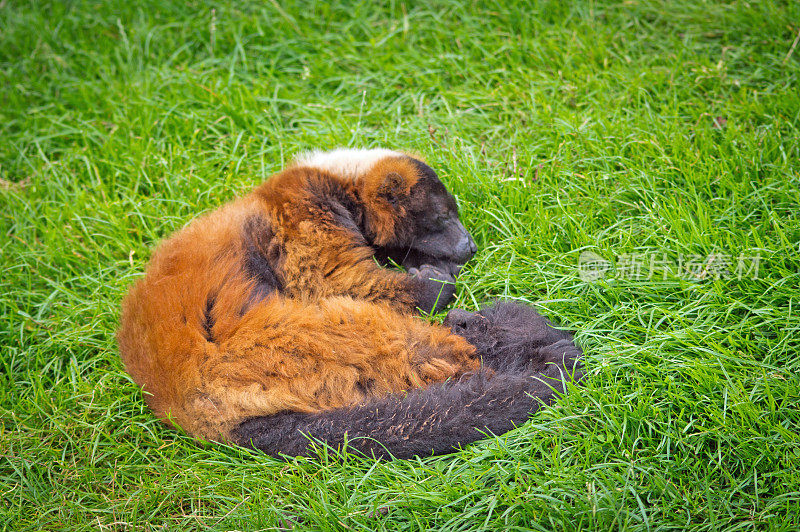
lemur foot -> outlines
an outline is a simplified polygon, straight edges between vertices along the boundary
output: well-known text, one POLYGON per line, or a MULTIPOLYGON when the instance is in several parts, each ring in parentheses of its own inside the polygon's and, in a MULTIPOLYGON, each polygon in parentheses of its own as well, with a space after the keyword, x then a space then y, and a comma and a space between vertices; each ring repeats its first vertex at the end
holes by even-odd
POLYGON ((576 380, 582 377, 581 349, 573 343, 571 334, 553 327, 550 322, 531 307, 510 302, 500 302, 473 313, 462 309, 454 309, 449 312, 443 323, 455 333, 463 337, 477 348, 485 365, 497 371, 506 371, 536 373, 549 372, 548 365, 554 364, 562 368, 576 380))

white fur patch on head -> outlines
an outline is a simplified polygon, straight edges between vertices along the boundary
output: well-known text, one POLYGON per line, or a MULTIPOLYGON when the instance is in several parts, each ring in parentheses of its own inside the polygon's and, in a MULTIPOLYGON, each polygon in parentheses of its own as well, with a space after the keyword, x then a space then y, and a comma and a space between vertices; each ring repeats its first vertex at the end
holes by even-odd
POLYGON ((387 157, 404 156, 401 152, 381 148, 371 149, 361 149, 341 148, 330 151, 313 150, 299 155, 293 160, 293 166, 304 166, 318 168, 348 179, 355 179, 365 174, 380 160, 387 157))

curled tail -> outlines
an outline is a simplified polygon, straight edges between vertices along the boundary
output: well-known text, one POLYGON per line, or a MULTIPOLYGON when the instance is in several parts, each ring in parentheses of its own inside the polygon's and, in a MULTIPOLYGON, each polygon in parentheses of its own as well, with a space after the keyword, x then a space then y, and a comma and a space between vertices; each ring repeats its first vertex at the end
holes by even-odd
POLYGON ((581 377, 574 358, 562 357, 563 364, 552 363, 536 374, 495 373, 485 369, 457 380, 437 384, 424 389, 413 390, 404 395, 395 394, 353 407, 330 410, 312 414, 288 412, 246 420, 233 430, 232 436, 240 445, 261 450, 271 455, 306 455, 312 450, 312 442, 322 442, 334 448, 344 448, 369 456, 402 458, 446 454, 484 437, 487 432, 501 434, 525 422, 531 413, 550 403, 565 390, 566 381, 581 377))

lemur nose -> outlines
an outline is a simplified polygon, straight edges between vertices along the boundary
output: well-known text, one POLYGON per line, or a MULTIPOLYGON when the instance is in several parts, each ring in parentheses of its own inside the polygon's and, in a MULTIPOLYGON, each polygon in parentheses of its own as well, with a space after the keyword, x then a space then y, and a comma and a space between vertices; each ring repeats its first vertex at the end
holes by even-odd
POLYGON ((464 233, 460 241, 457 246, 458 254, 459 255, 458 259, 463 262, 466 262, 474 256, 477 250, 477 247, 471 235, 464 229, 464 233))

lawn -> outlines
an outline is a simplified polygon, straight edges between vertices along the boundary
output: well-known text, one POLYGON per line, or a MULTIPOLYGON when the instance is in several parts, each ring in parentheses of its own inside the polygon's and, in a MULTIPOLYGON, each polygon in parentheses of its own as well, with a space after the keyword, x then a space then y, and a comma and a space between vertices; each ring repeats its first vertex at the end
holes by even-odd
POLYGON ((52 2, 0 1, 0 513, 0 527, 9 530, 471 530, 475 529, 800 530, 800 91, 800 2, 625 1, 621 2, 301 2, 52 2), (173 231, 269 177, 301 149, 382 146, 416 151, 425 157, 459 199, 463 219, 480 248, 460 279, 457 304, 470 309, 496 296, 529 302, 561 325, 576 330, 589 374, 584 385, 509 434, 488 438, 451 456, 385 463, 323 453, 313 458, 280 461, 231 447, 201 444, 156 422, 119 361, 114 335, 125 289, 142 274, 152 246, 173 231))

